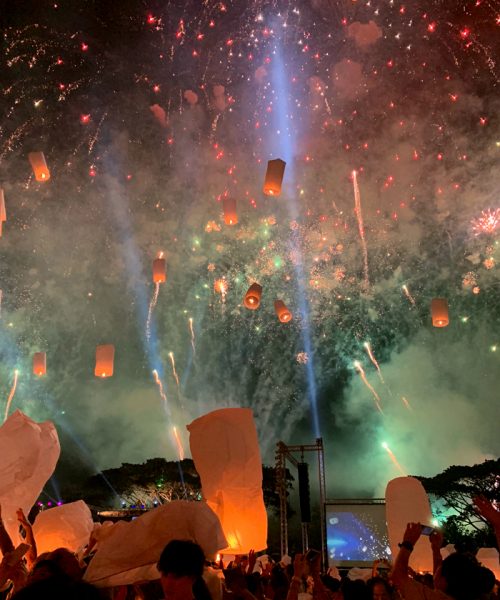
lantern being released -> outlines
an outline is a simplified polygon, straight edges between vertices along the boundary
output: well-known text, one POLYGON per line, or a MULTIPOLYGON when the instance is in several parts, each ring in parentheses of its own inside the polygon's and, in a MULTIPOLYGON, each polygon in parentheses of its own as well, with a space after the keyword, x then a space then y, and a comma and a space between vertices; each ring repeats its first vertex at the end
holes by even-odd
POLYGON ((444 327, 448 326, 449 322, 449 318, 448 303, 446 299, 440 298, 433 298, 431 304, 431 309, 432 323, 434 327, 444 327))
POLYGON ((275 300, 274 305, 276 314, 280 322, 286 323, 292 320, 292 314, 285 304, 282 300, 275 300))
POLYGON ((153 283, 166 283, 166 260, 163 258, 158 258, 153 261, 153 283))
POLYGON ((264 194, 274 196, 280 195, 286 162, 280 159, 269 160, 268 163, 263 190, 264 194))
POLYGON ((36 180, 40 182, 44 182, 50 180, 50 172, 47 166, 45 158, 43 152, 33 152, 28 154, 28 157, 32 167, 36 180))
POLYGON ((259 308, 262 292, 262 286, 256 283, 253 283, 248 290, 245 296, 244 301, 244 306, 251 310, 255 310, 259 308))
POLYGON ((95 376, 103 378, 110 377, 113 375, 114 369, 114 355, 115 351, 114 346, 109 344, 107 345, 103 345, 97 346, 96 351, 96 355, 95 376))
POLYGON ((46 352, 38 352, 33 355, 33 374, 39 377, 46 375, 46 352))
POLYGON ((238 222, 238 218, 236 210, 236 199, 229 197, 224 197, 223 202, 224 220, 226 225, 236 225, 238 222))
POLYGON ((2 226, 5 221, 6 223, 6 211, 4 193, 3 189, 0 188, 0 238, 2 235, 2 226))

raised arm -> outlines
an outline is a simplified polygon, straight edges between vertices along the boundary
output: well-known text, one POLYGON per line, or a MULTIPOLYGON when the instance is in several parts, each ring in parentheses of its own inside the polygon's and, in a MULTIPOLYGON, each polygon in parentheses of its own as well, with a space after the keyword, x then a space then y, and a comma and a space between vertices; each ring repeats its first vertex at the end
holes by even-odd
POLYGON ((302 581, 304 576, 308 573, 308 567, 306 559, 304 555, 300 554, 296 554, 294 558, 293 569, 294 573, 292 578, 290 584, 286 600, 298 600, 298 595, 301 590, 302 581))
POLYGON ((413 550, 416 543, 420 537, 422 529, 422 525, 419 523, 408 523, 406 530, 403 536, 403 541, 399 544, 400 549, 396 558, 391 578, 395 586, 402 586, 409 580, 409 561, 410 555, 413 550))
POLYGON ((477 510, 490 524, 493 527, 495 534, 499 551, 500 551, 500 511, 496 509, 492 502, 488 500, 483 496, 478 496, 473 498, 474 504, 477 510))
POLYGON ((435 575, 438 569, 442 563, 441 549, 443 541, 443 536, 440 530, 434 530, 431 534, 429 539, 431 544, 433 560, 433 574, 435 575))

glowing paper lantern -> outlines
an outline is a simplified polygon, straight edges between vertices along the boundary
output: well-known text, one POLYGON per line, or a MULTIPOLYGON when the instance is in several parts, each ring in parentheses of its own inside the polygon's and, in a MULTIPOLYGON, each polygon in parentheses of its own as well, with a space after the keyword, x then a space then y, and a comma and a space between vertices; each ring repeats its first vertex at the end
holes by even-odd
POLYGON ((448 303, 446 299, 440 298, 434 298, 431 302, 431 309, 432 323, 434 327, 445 327, 449 324, 449 320, 448 303))
POLYGON ((282 183, 286 164, 286 162, 280 159, 269 160, 268 163, 263 190, 264 194, 274 196, 278 196, 281 192, 282 183))
POLYGON ((254 282, 250 287, 247 292, 244 299, 244 306, 251 310, 255 310, 259 308, 262 292, 262 286, 254 282))
POLYGON ((66 548, 75 553, 87 545, 94 526, 90 509, 83 500, 79 500, 43 511, 38 514, 33 525, 33 529, 38 555, 55 550, 62 547, 66 548))
POLYGON ((262 463, 252 409, 230 408, 213 411, 197 419, 187 426, 190 433, 190 447, 195 466, 201 480, 203 496, 209 507, 218 515, 229 546, 224 550, 224 554, 246 554, 250 549, 261 550, 267 547, 267 515, 263 499, 262 484, 262 463))
POLYGON ((275 300, 274 305, 276 314, 279 320, 284 323, 292 320, 292 314, 282 300, 275 300))
POLYGON ((113 345, 101 345, 96 347, 96 355, 95 376, 103 378, 109 377, 113 375, 114 369, 114 356, 115 350, 113 345))
POLYGON ((46 374, 46 352, 38 352, 33 355, 33 373, 37 376, 42 376, 46 374))
POLYGON ((48 480, 52 475, 60 454, 60 445, 55 427, 50 421, 39 423, 34 422, 17 409, 0 428, 0 502, 2 509, 2 518, 15 546, 22 541, 19 532, 19 523, 16 516, 16 510, 21 507, 26 515, 28 514, 48 480))
POLYGON ((228 545, 224 536, 219 519, 205 503, 179 500, 175 500, 147 512, 130 522, 120 521, 107 527, 103 526, 95 531, 94 535, 97 540, 97 552, 90 562, 83 579, 99 587, 108 587, 131 584, 141 581, 154 580, 159 577, 156 565, 164 547, 171 540, 190 540, 199 544, 207 556, 214 554, 228 545))
POLYGON ((153 279, 154 283, 166 283, 166 260, 163 258, 158 258, 153 261, 153 279))
POLYGON ((482 548, 478 550, 476 556, 477 560, 484 566, 494 572, 496 580, 500 580, 500 570, 499 553, 496 548, 482 548))
POLYGON ((236 210, 236 199, 229 197, 224 197, 223 200, 224 219, 226 225, 236 225, 238 222, 238 218, 236 210))
POLYGON ((40 182, 47 182, 50 178, 50 172, 47 166, 45 158, 43 152, 33 152, 28 154, 28 157, 32 167, 36 180, 40 182))
MULTIPOLYGON (((398 543, 402 541, 408 522, 420 523, 424 525, 432 525, 432 514, 428 497, 420 481, 412 477, 400 477, 389 481, 386 490, 386 518, 390 547, 394 560, 399 550, 398 543)), ((432 572, 433 568, 431 547, 427 536, 420 536, 410 557, 410 567, 417 571, 427 571, 432 572)))
POLYGON ((2 226, 3 222, 6 222, 6 209, 5 204, 4 193, 3 189, 0 188, 0 238, 2 234, 2 226))

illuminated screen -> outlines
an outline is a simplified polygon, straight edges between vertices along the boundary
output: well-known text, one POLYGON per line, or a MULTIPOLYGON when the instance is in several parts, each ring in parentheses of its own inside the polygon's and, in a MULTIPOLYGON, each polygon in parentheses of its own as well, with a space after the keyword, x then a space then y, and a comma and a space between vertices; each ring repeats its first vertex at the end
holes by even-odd
POLYGON ((330 503, 326 505, 327 546, 330 566, 366 566, 371 565, 375 559, 391 559, 385 516, 385 503, 376 504, 348 503, 343 503, 330 503))

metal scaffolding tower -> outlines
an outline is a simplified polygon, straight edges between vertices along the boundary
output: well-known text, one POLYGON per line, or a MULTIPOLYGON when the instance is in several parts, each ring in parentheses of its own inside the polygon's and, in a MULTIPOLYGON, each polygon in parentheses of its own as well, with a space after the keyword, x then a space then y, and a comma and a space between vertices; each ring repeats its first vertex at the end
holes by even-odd
MULTIPOLYGON (((325 512, 326 492, 325 467, 324 460, 324 450, 322 438, 317 438, 315 444, 303 445, 287 445, 281 441, 277 444, 275 467, 277 491, 279 495, 280 503, 280 532, 281 556, 288 554, 288 532, 287 509, 287 497, 286 464, 287 460, 297 469, 299 462, 304 462, 304 454, 307 452, 313 452, 317 454, 320 510, 320 524, 323 568, 327 565, 326 530, 325 512), (300 461, 293 455, 300 452, 300 461)), ((308 550, 308 523, 302 523, 302 537, 303 551, 308 550)))

